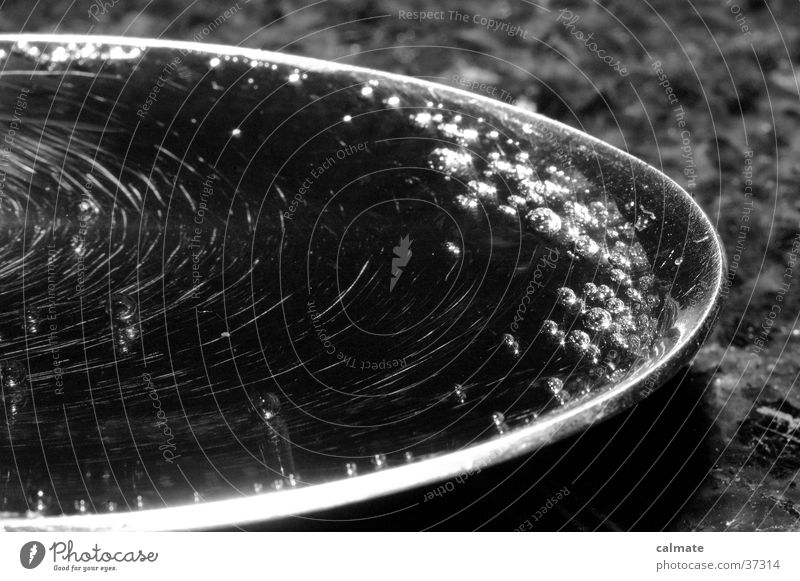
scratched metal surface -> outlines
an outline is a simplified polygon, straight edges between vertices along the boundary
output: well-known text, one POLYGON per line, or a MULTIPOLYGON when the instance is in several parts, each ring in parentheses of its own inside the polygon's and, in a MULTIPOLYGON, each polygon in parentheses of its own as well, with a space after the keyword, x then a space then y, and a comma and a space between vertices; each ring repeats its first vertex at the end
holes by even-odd
MULTIPOLYGON (((0 343, 4 424, 0 437, 0 508, 7 522, 27 513, 33 526, 55 526, 46 517, 76 513, 112 514, 254 496, 283 495, 376 472, 387 472, 480 446, 487 465, 575 431, 628 406, 659 386, 703 337, 715 314, 721 259, 715 235, 698 209, 671 181, 637 161, 563 126, 442 87, 270 53, 216 53, 200 47, 51 41, 1 42, 0 121, 11 133, 3 157, 0 343), (612 294, 586 290, 587 285, 606 285, 612 294)), ((448 469, 397 481, 398 488, 447 474, 448 469)), ((392 490, 391 482, 347 497, 364 497, 392 490)))

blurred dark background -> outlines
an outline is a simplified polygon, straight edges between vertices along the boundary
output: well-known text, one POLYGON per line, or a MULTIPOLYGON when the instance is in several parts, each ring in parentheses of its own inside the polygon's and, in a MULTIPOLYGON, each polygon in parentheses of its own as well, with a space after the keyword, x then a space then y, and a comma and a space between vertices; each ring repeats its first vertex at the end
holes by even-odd
POLYGON ((648 2, 516 0, 363 1, 179 2, 171 0, 82 1, 1 2, 0 32, 91 33, 190 40, 262 48, 388 70, 458 86, 460 80, 485 84, 482 92, 547 115, 599 137, 655 165, 686 187, 715 223, 730 255, 732 288, 718 328, 692 364, 664 388, 629 413, 547 450, 480 473, 435 502, 422 502, 425 491, 417 491, 362 505, 291 519, 267 528, 337 529, 396 528, 574 530, 800 530, 800 492, 797 487, 800 452, 800 397, 796 383, 800 366, 800 272, 794 274, 763 351, 754 348, 788 266, 793 260, 792 241, 800 229, 800 79, 794 68, 800 60, 800 5, 794 1, 718 0, 648 2), (398 17, 400 11, 461 11, 468 22, 448 18, 421 22, 398 17), (481 16, 519 27, 513 35, 480 24, 481 16), (540 509, 564 487, 569 491, 542 514, 540 509), (752 178, 752 211, 744 193, 752 178))

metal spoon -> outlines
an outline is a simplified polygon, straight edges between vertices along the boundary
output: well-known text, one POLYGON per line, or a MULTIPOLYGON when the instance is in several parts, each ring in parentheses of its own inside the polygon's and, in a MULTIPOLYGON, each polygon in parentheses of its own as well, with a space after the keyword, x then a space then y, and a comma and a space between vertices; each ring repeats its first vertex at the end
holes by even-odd
POLYGON ((547 118, 467 92, 398 75, 258 50, 147 39, 38 35, 0 35, 0 129, 5 135, 0 256, 5 272, 0 373, 6 430, 0 436, 0 522, 6 530, 190 529, 261 521, 365 500, 473 471, 531 451, 588 427, 639 402, 690 360, 712 327, 719 309, 724 259, 714 227, 685 191, 656 169, 609 145, 547 118))

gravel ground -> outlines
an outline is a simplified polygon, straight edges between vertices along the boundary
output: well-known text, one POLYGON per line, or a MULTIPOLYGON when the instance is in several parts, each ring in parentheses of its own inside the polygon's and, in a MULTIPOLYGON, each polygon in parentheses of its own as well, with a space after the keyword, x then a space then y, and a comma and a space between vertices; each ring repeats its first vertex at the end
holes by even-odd
MULTIPOLYGON (((796 487, 800 458, 800 398, 795 383, 800 365, 800 296, 795 264, 800 226, 800 164, 800 103, 795 65, 800 59, 800 9, 795 1, 705 0, 694 2, 552 2, 452 0, 435 2, 378 0, 359 2, 328 0, 304 7, 300 2, 214 3, 133 0, 124 2, 5 2, 0 5, 0 31, 67 32, 191 39, 276 50, 384 69, 456 85, 467 81, 485 84, 477 90, 545 114, 595 135, 656 165, 687 188, 715 222, 729 255, 732 285, 719 327, 688 369, 664 391, 619 420, 595 430, 619 451, 613 455, 587 444, 575 461, 604 460, 589 470, 557 469, 533 488, 523 486, 525 470, 516 475, 520 498, 507 501, 493 522, 451 521, 455 527, 513 528, 569 480, 571 504, 536 523, 536 528, 702 529, 709 530, 800 529, 800 490, 796 487), (422 21, 407 18, 406 11, 439 10, 442 16, 422 21), (781 294, 781 283, 789 283, 788 292, 781 294)), ((576 454, 573 449, 556 447, 552 454, 576 454)))

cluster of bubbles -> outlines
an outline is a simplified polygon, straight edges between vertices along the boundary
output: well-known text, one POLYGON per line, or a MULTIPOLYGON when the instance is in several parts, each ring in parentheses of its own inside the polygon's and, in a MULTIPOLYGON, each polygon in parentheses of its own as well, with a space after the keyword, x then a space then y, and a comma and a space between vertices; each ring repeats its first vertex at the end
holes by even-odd
MULTIPOLYGON (((539 334, 572 367, 562 376, 548 376, 536 381, 537 387, 546 390, 557 404, 564 404, 602 382, 620 378, 655 340, 657 322, 653 314, 660 303, 648 258, 636 237, 637 231, 650 225, 656 217, 644 208, 637 209, 638 218, 635 222, 625 219, 614 201, 568 164, 554 165, 536 161, 519 140, 501 139, 496 130, 481 132, 466 126, 462 115, 451 116, 435 109, 411 114, 411 121, 419 127, 436 131, 453 143, 435 148, 428 157, 428 166, 443 175, 445 180, 457 179, 466 186, 456 200, 465 211, 481 209, 515 221, 547 245, 563 249, 576 270, 590 275, 569 277, 564 286, 556 290, 555 303, 551 316, 540 325, 539 334), (485 158, 480 158, 474 143, 478 139, 491 150, 485 158), (580 284, 574 280, 593 280, 580 284), (575 372, 579 367, 587 373, 575 372)), ((512 357, 520 357, 520 340, 507 332, 501 339, 501 347, 512 357)), ((458 385, 454 390, 455 402, 464 403, 464 389, 458 385)), ((529 124, 526 134, 535 132, 529 124)))
POLYGON ((15 423, 21 411, 27 404, 27 372, 26 367, 23 362, 15 359, 0 362, 0 379, 2 386, 8 425, 11 426, 15 423))
MULTIPOLYGON (((71 42, 57 45, 51 50, 43 50, 37 45, 21 39, 12 46, 12 52, 34 59, 41 65, 52 67, 75 61, 79 62, 85 60, 104 60, 113 61, 136 60, 144 54, 144 47, 71 42)), ((0 59, 6 55, 0 50, 0 59)))

